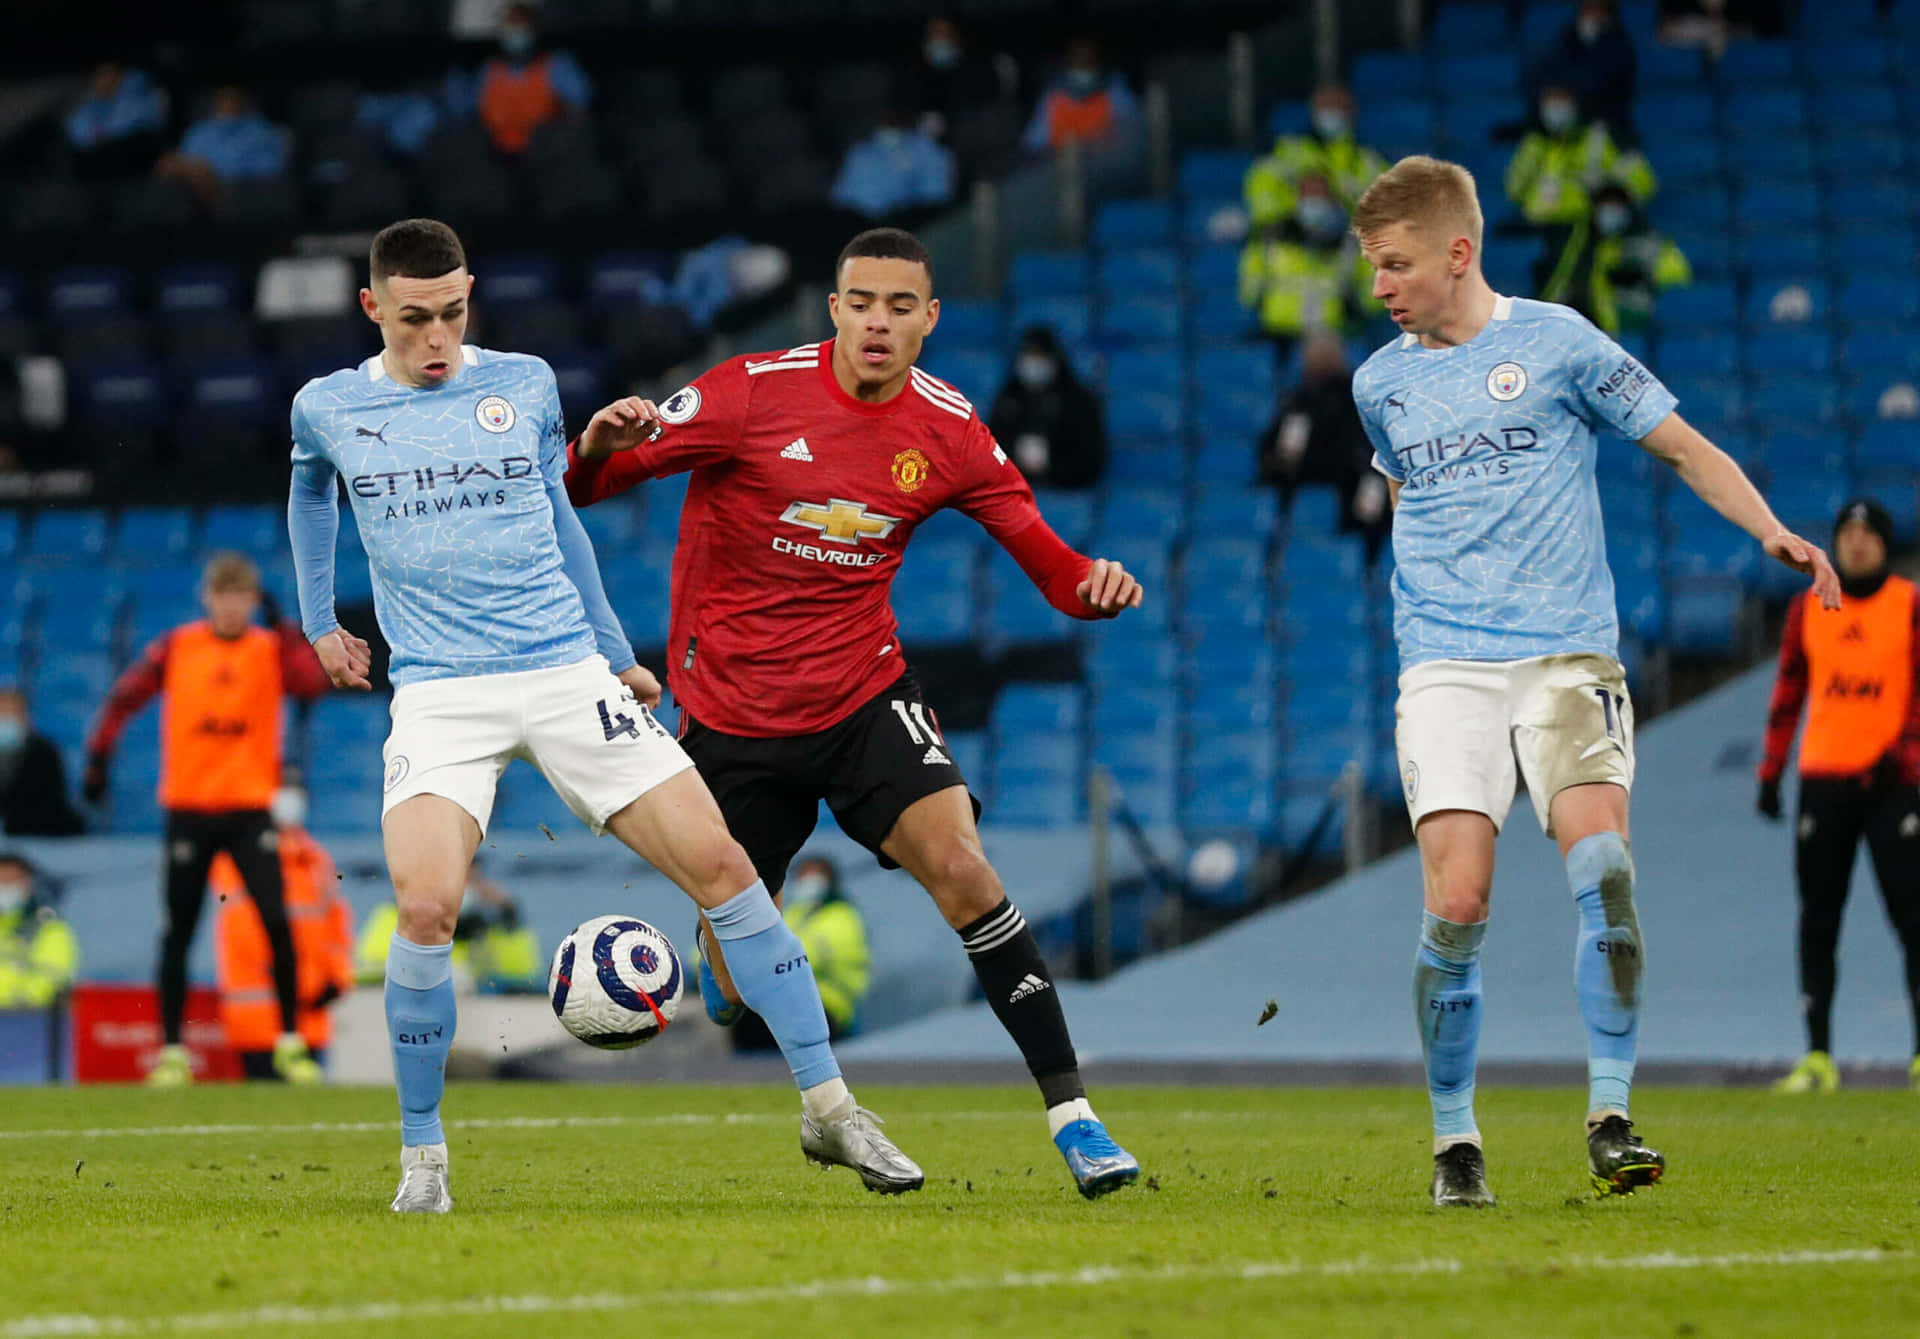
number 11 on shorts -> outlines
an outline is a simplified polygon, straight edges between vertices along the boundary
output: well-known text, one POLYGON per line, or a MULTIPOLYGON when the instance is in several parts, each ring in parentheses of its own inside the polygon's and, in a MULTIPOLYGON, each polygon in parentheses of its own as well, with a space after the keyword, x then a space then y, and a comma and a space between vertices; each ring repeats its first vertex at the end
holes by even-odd
POLYGON ((1617 743, 1621 742, 1620 714, 1624 706, 1624 699, 1618 694, 1612 693, 1604 687, 1597 687, 1592 690, 1600 701, 1602 706, 1606 732, 1609 739, 1617 743))
POLYGON ((944 740, 932 723, 923 702, 892 699, 890 703, 891 709, 901 721, 914 745, 929 744, 944 744, 944 740))

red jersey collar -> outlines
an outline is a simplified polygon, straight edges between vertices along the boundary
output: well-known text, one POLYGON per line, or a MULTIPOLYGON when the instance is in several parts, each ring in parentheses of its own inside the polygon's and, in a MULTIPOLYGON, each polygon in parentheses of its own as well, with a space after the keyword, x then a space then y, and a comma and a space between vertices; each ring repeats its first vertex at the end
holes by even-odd
POLYGON ((820 344, 819 374, 830 398, 850 411, 870 417, 884 416, 899 409, 911 389, 911 376, 898 394, 888 401, 877 403, 862 401, 848 394, 839 384, 833 370, 833 353, 836 341, 829 339, 820 344))

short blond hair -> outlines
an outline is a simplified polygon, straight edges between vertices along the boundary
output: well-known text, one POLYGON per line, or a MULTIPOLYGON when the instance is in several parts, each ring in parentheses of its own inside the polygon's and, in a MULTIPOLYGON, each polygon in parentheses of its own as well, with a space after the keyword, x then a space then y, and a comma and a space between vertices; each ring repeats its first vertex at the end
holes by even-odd
POLYGON ((238 552, 224 551, 213 554, 203 571, 202 588, 209 593, 240 591, 257 594, 262 589, 259 570, 250 559, 238 552))
POLYGON ((1406 223, 1422 233, 1444 233, 1443 244, 1454 236, 1467 236, 1478 253, 1482 243, 1483 219, 1473 175, 1459 164, 1423 155, 1405 156, 1372 182, 1357 202, 1352 215, 1352 231, 1362 239, 1396 223, 1406 223))

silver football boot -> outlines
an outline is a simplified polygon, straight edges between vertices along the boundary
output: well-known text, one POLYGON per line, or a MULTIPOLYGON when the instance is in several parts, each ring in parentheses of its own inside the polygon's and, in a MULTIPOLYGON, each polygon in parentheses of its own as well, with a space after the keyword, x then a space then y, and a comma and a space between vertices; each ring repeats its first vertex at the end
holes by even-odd
POLYGON ((819 1120, 803 1112, 800 1141, 806 1159, 826 1168, 837 1164, 855 1170, 869 1190, 884 1194, 897 1194, 922 1188, 925 1173, 880 1131, 881 1119, 856 1103, 850 1094, 833 1113, 819 1120))
POLYGON ((448 1213, 454 1205, 450 1194, 446 1144, 404 1147, 402 1153, 403 1176, 390 1209, 397 1213, 448 1213))

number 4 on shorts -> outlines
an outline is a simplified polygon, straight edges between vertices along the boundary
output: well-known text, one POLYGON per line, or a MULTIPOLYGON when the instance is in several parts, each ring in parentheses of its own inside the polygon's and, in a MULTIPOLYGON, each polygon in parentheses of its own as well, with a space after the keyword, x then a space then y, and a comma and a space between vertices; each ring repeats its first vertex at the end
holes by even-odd
POLYGON ((607 701, 603 699, 598 702, 599 717, 605 740, 611 741, 622 735, 640 738, 640 732, 632 717, 623 712, 615 714, 610 712, 607 701))

